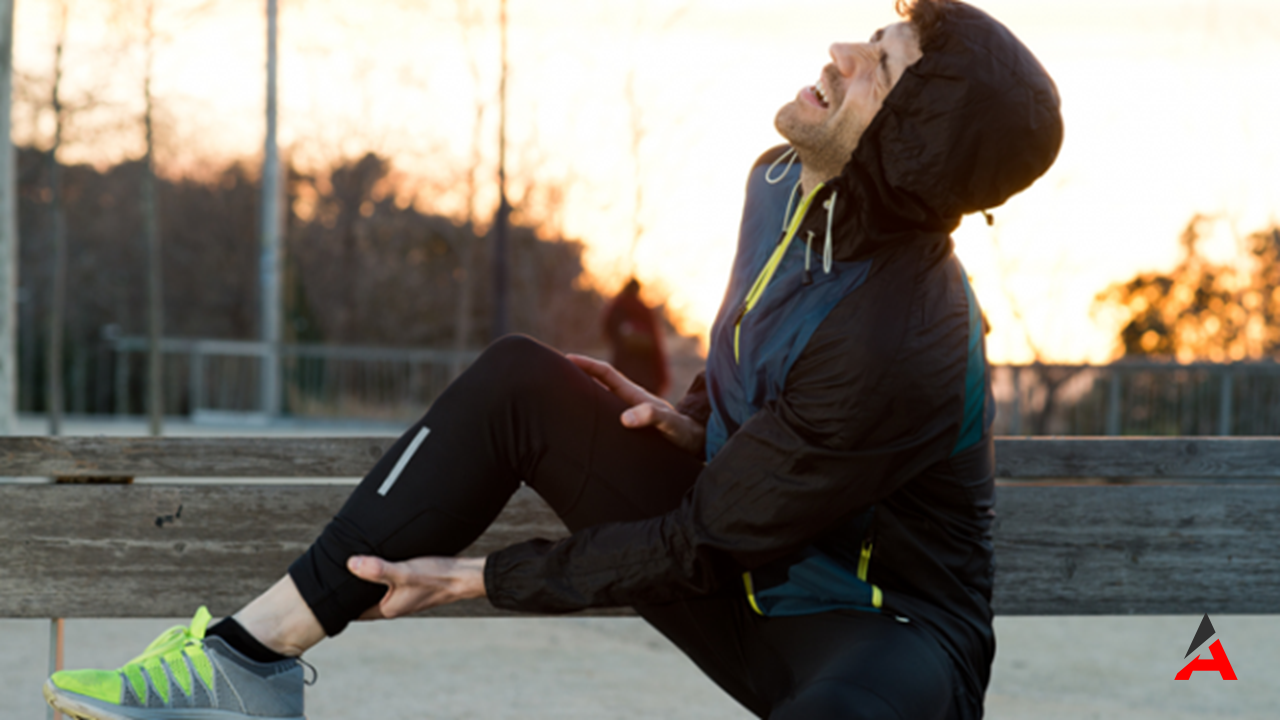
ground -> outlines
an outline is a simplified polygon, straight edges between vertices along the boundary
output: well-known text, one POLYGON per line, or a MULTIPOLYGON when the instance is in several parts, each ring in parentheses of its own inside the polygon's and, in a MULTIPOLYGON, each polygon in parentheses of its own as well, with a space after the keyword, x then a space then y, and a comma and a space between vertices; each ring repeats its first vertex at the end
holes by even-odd
MULTIPOLYGON (((538 619, 415 619, 353 625, 342 637, 321 644, 306 657, 319 669, 319 682, 306 693, 309 720, 554 719, 747 718, 751 717, 701 675, 679 652, 637 618, 538 619)), ((1197 672, 1188 683, 1173 680, 1201 618, 1195 616, 1030 618, 1001 618, 996 621, 1000 646, 986 703, 989 720, 1201 720, 1205 718, 1273 718, 1280 703, 1280 617, 1221 615, 1212 620, 1240 680, 1231 683, 1197 672)), ((40 620, 0 620, 0 718, 19 720, 44 718, 40 687, 44 680, 49 622, 40 620)), ((140 651, 157 634, 182 620, 72 620, 67 623, 66 659, 69 667, 116 667, 140 651)))

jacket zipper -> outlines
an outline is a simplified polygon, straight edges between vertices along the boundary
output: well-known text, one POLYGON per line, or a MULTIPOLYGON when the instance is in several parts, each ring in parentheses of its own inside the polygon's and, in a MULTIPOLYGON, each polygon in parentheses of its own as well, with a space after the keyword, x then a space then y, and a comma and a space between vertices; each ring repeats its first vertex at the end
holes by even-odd
POLYGON ((734 344, 735 364, 740 362, 740 340, 741 324, 747 313, 753 309, 766 289, 782 260, 788 247, 796 235, 807 212, 818 192, 825 186, 820 182, 814 189, 805 196, 788 226, 784 236, 775 249, 769 260, 759 274, 740 306, 734 324, 734 344))
POLYGON ((873 549, 873 544, 871 538, 869 537, 863 541, 861 548, 861 552, 857 570, 857 576, 859 580, 866 581, 868 576, 869 566, 873 549))
POLYGON ((866 583, 871 587, 872 595, 872 606, 877 609, 881 608, 883 601, 883 594, 879 587, 868 581, 869 570, 874 544, 874 537, 869 531, 862 544, 856 575, 858 579, 866 583))

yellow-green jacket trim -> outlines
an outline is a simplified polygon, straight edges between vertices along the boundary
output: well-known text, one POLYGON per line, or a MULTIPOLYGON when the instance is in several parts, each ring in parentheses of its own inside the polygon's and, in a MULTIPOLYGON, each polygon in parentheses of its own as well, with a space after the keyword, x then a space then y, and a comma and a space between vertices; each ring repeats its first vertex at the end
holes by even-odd
POLYGON ((754 308, 763 294, 798 230, 817 193, 825 186, 820 183, 804 197, 789 224, 784 238, 778 245, 748 292, 735 322, 734 339, 735 361, 739 360, 739 344, 742 318, 754 308))

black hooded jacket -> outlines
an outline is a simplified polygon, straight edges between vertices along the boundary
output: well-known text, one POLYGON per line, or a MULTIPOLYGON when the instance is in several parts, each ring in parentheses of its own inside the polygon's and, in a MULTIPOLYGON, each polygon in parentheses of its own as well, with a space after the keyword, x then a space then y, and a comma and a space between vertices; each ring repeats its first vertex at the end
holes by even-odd
MULTIPOLYGON (((886 99, 840 176, 827 182, 797 216, 789 236, 823 238, 831 227, 832 268, 803 272, 804 242, 779 249, 776 224, 765 233, 751 231, 774 196, 749 191, 738 258, 713 335, 708 368, 679 407, 724 434, 680 508, 649 520, 592 527, 558 542, 534 540, 490 554, 484 575, 489 598, 496 607, 533 612, 566 612, 589 607, 669 602, 740 583, 744 572, 791 566, 813 550, 853 563, 874 537, 875 559, 857 575, 883 595, 875 609, 900 615, 926 628, 953 658, 972 710, 979 712, 995 648, 989 604, 994 573, 990 526, 994 511, 994 468, 989 389, 977 307, 948 237, 962 215, 997 207, 1049 168, 1062 141, 1062 127, 1055 85, 1029 51, 1002 25, 975 8, 957 2, 886 99), (747 313, 746 292, 772 252, 779 262, 757 305, 747 313)), ((766 173, 775 151, 756 164, 753 179, 766 173)))

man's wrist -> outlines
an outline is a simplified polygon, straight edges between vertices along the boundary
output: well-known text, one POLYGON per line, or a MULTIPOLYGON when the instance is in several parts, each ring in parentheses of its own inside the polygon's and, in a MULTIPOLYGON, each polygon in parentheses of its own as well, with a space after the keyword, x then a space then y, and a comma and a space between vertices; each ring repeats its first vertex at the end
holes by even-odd
POLYGON ((458 558, 456 567, 457 573, 456 591, 459 599, 469 599, 485 597, 486 591, 484 577, 484 570, 487 558, 458 558))
POLYGON ((686 429, 685 435, 686 441, 683 445, 686 450, 695 454, 700 454, 704 451, 706 430, 705 426, 694 418, 681 413, 686 429))

